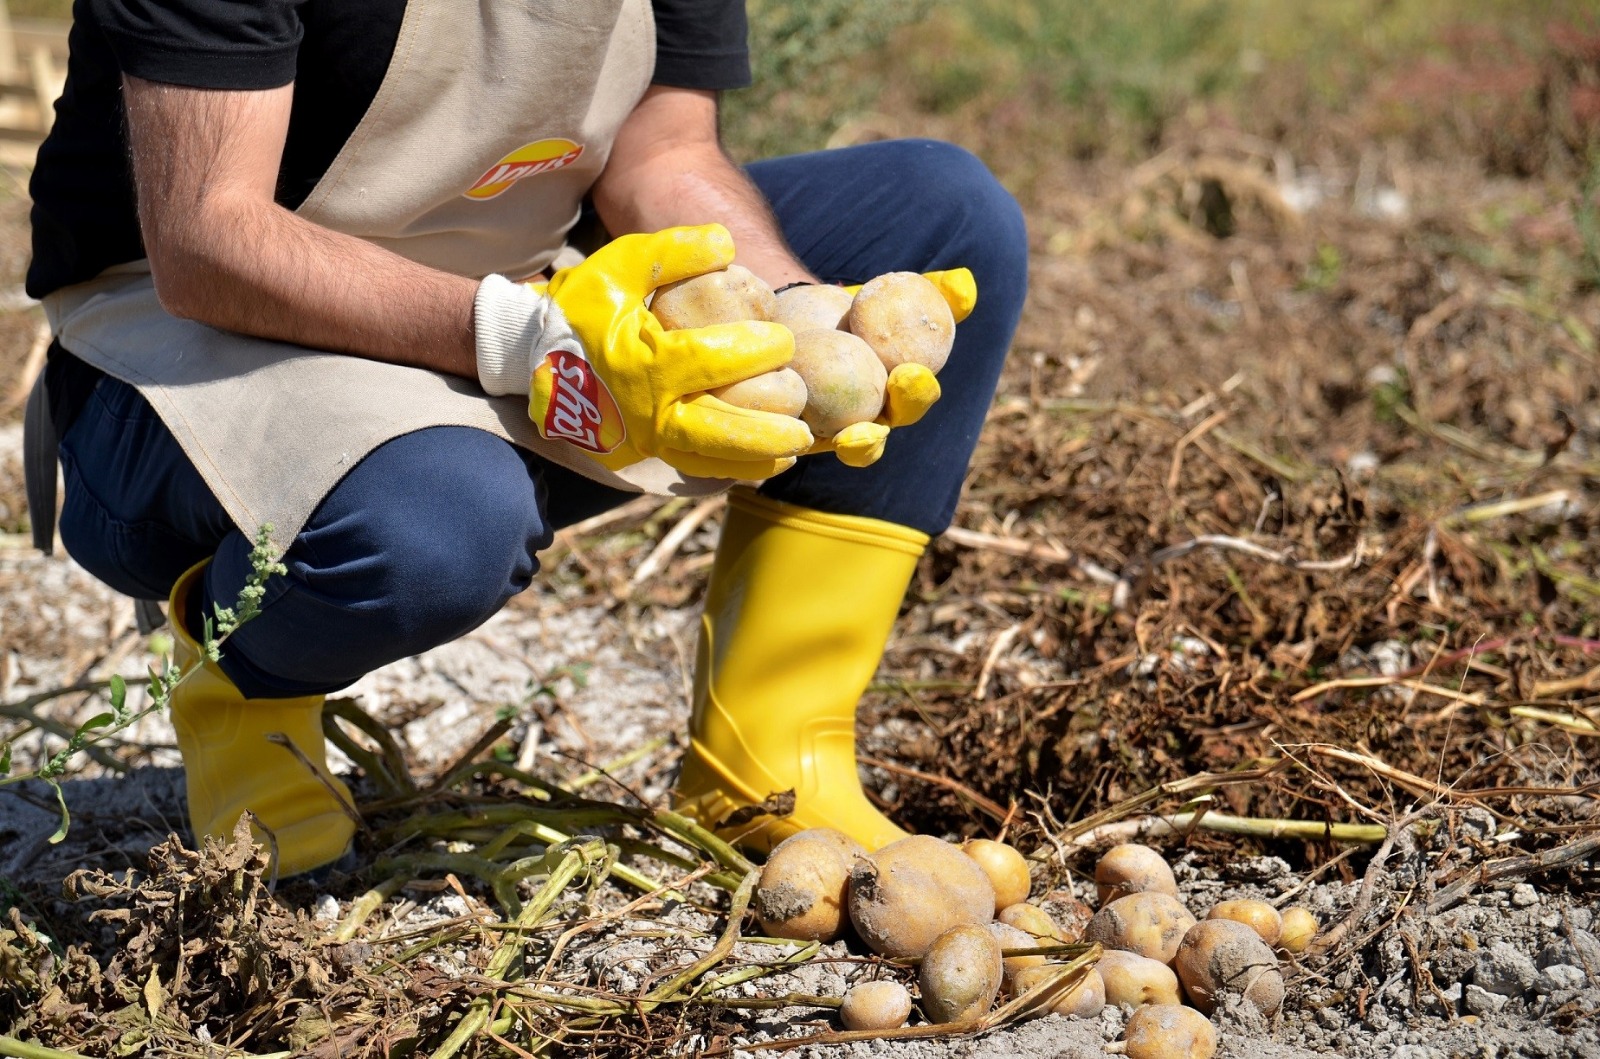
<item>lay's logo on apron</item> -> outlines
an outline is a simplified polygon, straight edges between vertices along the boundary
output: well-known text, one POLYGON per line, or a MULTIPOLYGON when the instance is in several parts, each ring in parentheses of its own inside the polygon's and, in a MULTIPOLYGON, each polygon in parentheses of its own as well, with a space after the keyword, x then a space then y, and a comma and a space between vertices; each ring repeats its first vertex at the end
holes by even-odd
POLYGON ((525 145, 506 155, 481 176, 463 195, 469 199, 486 200, 499 196, 520 180, 566 167, 576 161, 583 153, 585 146, 564 138, 547 138, 525 145))

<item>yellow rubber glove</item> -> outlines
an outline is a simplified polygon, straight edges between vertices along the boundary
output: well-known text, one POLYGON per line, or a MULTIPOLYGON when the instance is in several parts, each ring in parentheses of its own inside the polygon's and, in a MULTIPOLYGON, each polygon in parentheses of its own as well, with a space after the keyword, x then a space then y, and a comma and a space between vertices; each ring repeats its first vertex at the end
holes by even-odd
POLYGON ((786 366, 793 356, 793 336, 780 325, 754 321, 666 332, 646 307, 646 298, 662 285, 726 267, 734 258, 732 238, 722 225, 706 225, 617 238, 578 265, 556 273, 547 284, 522 286, 491 276, 481 284, 476 306, 480 381, 490 393, 503 392, 517 377, 530 395, 529 413, 542 436, 570 443, 612 471, 655 456, 684 474, 758 481, 782 472, 814 443, 808 427, 797 418, 739 408, 710 396, 706 391, 786 366))
MULTIPOLYGON (((832 451, 846 466, 867 467, 881 458, 891 428, 907 426, 918 422, 941 396, 941 388, 934 373, 923 365, 907 363, 896 366, 888 375, 883 412, 872 422, 853 424, 829 438, 818 440, 809 451, 813 453, 832 451)), ((969 269, 961 268, 924 274, 945 299, 957 324, 969 316, 977 300, 976 283, 969 269)), ((861 288, 857 286, 844 288, 853 295, 861 288)))

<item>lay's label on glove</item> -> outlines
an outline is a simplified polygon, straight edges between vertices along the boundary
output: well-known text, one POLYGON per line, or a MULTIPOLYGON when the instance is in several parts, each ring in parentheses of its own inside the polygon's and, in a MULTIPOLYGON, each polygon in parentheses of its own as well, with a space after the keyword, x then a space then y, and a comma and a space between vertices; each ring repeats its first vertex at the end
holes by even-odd
POLYGON ((530 406, 531 416, 541 435, 548 440, 564 441, 596 454, 610 453, 626 439, 626 427, 613 395, 588 362, 575 351, 558 348, 549 352, 533 373, 530 406))

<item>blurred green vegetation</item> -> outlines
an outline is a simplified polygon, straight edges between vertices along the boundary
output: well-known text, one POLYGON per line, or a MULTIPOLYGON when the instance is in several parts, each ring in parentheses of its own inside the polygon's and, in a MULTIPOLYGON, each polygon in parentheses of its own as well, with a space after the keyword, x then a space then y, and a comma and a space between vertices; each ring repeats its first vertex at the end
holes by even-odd
MULTIPOLYGON (((1231 125, 1275 139, 1293 130, 1307 109, 1344 114, 1362 105, 1373 136, 1428 132, 1444 107, 1475 104, 1475 92, 1515 92, 1502 82, 1427 78, 1439 68, 1506 72, 1547 56, 1552 24, 1600 34, 1600 9, 1593 0, 1324 0, 1316 4, 1261 0, 898 0, 854 5, 838 0, 749 0, 757 88, 729 96, 724 129, 731 146, 741 156, 815 148, 843 123, 870 111, 913 112, 964 122, 978 139, 991 137, 1055 154, 1148 153, 1172 124, 1201 108, 1226 114, 1231 125), (1408 73, 1421 79, 1419 99, 1383 97, 1383 87, 1408 73)), ((1498 99, 1484 112, 1499 122, 1498 99)))
POLYGON ((67 19, 71 17, 72 0, 9 0, 7 7, 12 16, 18 18, 42 18, 67 19))
POLYGON ((939 0, 748 0, 753 87, 725 96, 721 118, 730 147, 748 158, 820 148, 843 117, 872 105, 884 82, 865 68, 886 53, 895 31, 926 15, 939 0))
MULTIPOLYGON (((1023 171, 1065 157, 1148 156, 1177 123, 1200 120, 1225 124, 1292 147, 1301 127, 1325 132, 1328 115, 1354 118, 1353 135, 1475 151, 1490 169, 1527 175, 1562 161, 1573 176, 1590 171, 1589 148, 1555 115, 1534 113, 1563 87, 1552 81, 1552 26, 1600 36, 1600 4, 1592 0, 1017 0, 748 0, 755 86, 724 99, 724 134, 734 155, 745 158, 819 148, 844 124, 865 119, 875 132, 929 126, 985 153, 994 164, 1006 155, 1023 171)), ((68 17, 71 0, 9 0, 15 17, 68 17)))

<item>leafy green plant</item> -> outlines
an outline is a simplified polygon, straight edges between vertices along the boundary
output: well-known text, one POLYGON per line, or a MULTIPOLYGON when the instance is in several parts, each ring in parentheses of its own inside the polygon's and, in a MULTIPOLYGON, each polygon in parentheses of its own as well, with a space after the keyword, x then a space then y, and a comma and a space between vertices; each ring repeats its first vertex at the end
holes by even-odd
MULTIPOLYGON (((70 816, 60 781, 77 755, 138 723, 142 719, 168 707, 174 690, 205 663, 197 661, 180 669, 168 655, 159 671, 152 669, 147 688, 148 702, 138 709, 128 703, 127 683, 122 677, 113 675, 105 684, 110 709, 97 714, 77 726, 66 740, 65 745, 36 769, 12 773, 12 740, 0 744, 0 787, 35 779, 49 785, 56 795, 61 815, 60 825, 49 841, 56 844, 65 838, 70 829, 70 816)), ((221 646, 242 625, 259 615, 267 577, 286 573, 284 565, 273 558, 274 550, 270 542, 271 525, 262 525, 250 554, 251 571, 234 607, 215 606, 215 614, 205 619, 201 647, 204 658, 213 663, 220 659, 221 646)))

